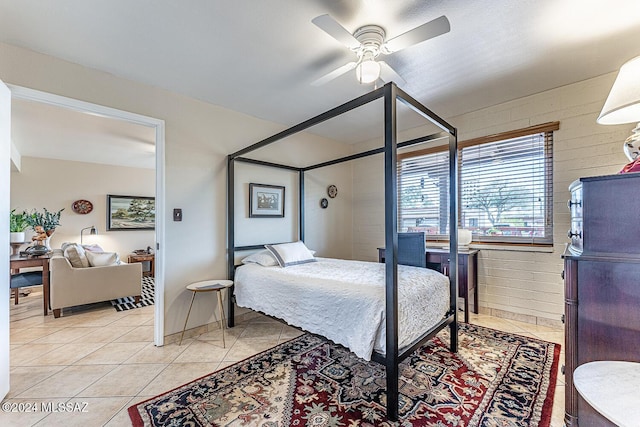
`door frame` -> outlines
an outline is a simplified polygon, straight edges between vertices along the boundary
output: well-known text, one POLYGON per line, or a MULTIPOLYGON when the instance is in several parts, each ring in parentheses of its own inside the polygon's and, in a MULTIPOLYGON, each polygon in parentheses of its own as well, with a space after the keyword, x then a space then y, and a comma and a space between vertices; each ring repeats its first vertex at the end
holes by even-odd
POLYGON ((152 128, 155 130, 155 200, 156 207, 155 228, 155 270, 154 321, 154 345, 159 346, 164 345, 164 281, 165 263, 164 254, 165 230, 165 219, 163 214, 165 210, 165 124, 164 120, 154 118, 101 105, 49 93, 15 85, 7 84, 12 93, 12 99, 18 99, 32 101, 69 109, 83 113, 116 119, 152 128))

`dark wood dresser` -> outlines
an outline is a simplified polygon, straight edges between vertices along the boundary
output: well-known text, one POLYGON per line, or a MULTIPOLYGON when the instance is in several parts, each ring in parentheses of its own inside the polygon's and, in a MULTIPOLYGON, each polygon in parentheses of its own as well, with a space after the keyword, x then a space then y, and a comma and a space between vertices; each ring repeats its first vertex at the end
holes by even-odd
POLYGON ((565 423, 567 427, 615 426, 599 414, 580 397, 573 384, 573 371, 580 365, 590 361, 605 360, 640 361, 640 173, 617 175, 583 178, 571 184, 570 189, 571 230, 567 233, 571 241, 563 255, 564 263, 565 307, 565 423))

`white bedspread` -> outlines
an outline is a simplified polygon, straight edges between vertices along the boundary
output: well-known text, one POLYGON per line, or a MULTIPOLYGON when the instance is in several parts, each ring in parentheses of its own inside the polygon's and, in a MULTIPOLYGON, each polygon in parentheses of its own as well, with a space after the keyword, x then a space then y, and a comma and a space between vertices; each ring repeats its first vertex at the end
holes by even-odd
MULTIPOLYGON (((290 324, 320 335, 345 346, 365 360, 370 360, 374 349, 380 353, 385 354, 385 265, 380 263, 317 258, 318 262, 286 267, 265 267, 255 264, 242 265, 235 272, 235 297, 238 305, 265 313, 282 319, 290 324)), ((443 318, 449 308, 449 278, 431 269, 398 265, 399 331, 399 349, 408 346, 443 318)))

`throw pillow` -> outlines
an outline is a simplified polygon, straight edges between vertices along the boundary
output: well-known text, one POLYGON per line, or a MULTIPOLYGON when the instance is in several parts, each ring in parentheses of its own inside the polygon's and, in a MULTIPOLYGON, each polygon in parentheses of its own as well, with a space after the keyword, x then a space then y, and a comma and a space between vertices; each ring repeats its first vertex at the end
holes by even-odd
POLYGON ((276 259, 281 267, 285 267, 317 261, 309 250, 302 241, 275 245, 265 245, 266 249, 269 250, 276 259))
POLYGON ((104 252, 104 250, 97 244, 93 244, 91 245, 85 245, 81 246, 83 247, 85 251, 98 252, 104 252))
POLYGON ((84 250, 80 245, 73 243, 66 243, 62 245, 64 257, 68 259, 73 268, 85 268, 89 267, 89 262, 87 258, 86 254, 84 250))
POLYGON ((88 260, 91 267, 107 266, 119 264, 120 262, 118 254, 114 252, 93 252, 87 251, 86 256, 88 260))
POLYGON ((272 266, 277 266, 278 262, 271 253, 267 250, 263 250, 246 257, 240 261, 244 264, 254 263, 263 266, 267 267, 272 266))

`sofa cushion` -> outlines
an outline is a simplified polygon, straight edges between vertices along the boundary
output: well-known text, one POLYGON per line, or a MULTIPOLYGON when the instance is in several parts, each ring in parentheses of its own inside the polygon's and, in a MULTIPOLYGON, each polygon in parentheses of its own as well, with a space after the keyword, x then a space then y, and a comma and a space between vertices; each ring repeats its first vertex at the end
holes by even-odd
POLYGON ((67 258, 72 266, 76 268, 86 268, 90 266, 89 262, 87 258, 85 250, 83 249, 81 245, 74 243, 63 243, 62 247, 65 258, 67 258))
POLYGON ((116 265, 120 263, 119 257, 117 253, 113 252, 95 252, 87 251, 86 256, 91 267, 105 266, 116 265))

